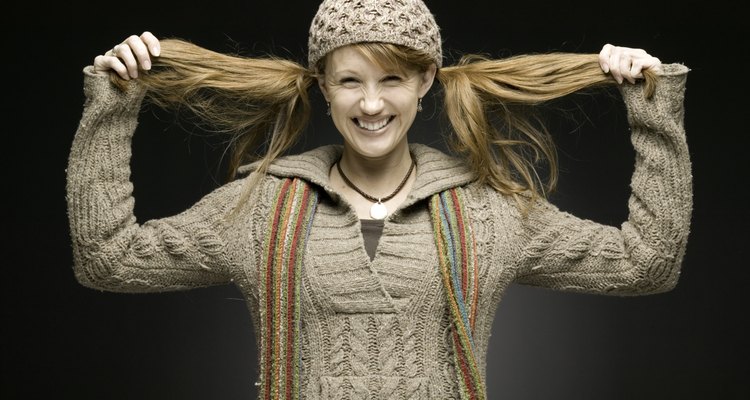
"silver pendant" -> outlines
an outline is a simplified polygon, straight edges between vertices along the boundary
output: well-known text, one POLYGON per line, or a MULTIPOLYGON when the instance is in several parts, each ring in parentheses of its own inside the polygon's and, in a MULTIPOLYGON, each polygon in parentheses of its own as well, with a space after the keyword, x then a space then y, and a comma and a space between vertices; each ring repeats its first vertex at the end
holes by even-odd
POLYGON ((387 214, 387 210, 386 206, 382 203, 381 202, 377 202, 372 205, 370 211, 370 216, 374 219, 378 220, 382 220, 386 218, 387 214))

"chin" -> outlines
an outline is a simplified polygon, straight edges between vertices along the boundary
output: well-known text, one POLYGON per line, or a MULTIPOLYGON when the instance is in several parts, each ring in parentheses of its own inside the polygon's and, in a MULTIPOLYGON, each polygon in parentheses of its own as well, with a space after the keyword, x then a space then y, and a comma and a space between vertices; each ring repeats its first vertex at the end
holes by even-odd
MULTIPOLYGON (((369 158, 382 158, 387 156, 392 153, 397 149, 398 149, 401 142, 397 142, 388 139, 384 140, 359 140, 352 144, 351 143, 347 146, 358 155, 369 158)), ((404 139, 402 144, 406 145, 406 141, 404 139)))

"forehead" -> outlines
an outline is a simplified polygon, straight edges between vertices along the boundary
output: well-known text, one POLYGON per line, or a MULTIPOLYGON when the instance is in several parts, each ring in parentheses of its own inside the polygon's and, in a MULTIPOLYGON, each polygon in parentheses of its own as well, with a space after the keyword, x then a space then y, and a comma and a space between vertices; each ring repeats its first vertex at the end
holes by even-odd
POLYGON ((360 46, 344 46, 331 51, 326 57, 326 71, 333 73, 345 71, 358 73, 382 73, 407 72, 409 68, 402 62, 400 62, 391 54, 381 51, 375 51, 371 48, 360 46))
POLYGON ((336 49, 330 52, 327 57, 327 68, 332 72, 344 69, 359 69, 368 67, 373 68, 373 67, 378 68, 379 66, 367 57, 360 51, 348 46, 336 49))

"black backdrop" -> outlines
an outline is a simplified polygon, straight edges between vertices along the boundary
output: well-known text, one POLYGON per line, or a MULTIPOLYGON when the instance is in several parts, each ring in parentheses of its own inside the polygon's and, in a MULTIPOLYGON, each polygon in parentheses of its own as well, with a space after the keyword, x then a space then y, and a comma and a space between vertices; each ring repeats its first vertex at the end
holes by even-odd
MULTIPOLYGON (((133 295, 104 293, 82 287, 73 279, 64 190, 67 155, 83 105, 81 68, 128 35, 149 29, 159 37, 178 36, 218 51, 258 54, 270 52, 304 61, 307 29, 318 2, 216 0, 208 2, 108 3, 100 2, 48 5, 27 2, 8 5, 3 14, 3 172, 5 216, 12 222, 3 229, 2 346, 2 399, 30 399, 56 397, 84 399, 253 399, 256 369, 253 333, 244 304, 235 288, 226 286, 165 294, 133 295)), ((694 165, 695 207, 692 231, 679 286, 670 293, 634 298, 576 295, 512 286, 498 309, 490 350, 486 382, 492 399, 748 399, 746 309, 748 216, 744 191, 747 182, 746 129, 741 117, 746 111, 746 28, 740 25, 737 7, 716 3, 674 5, 588 3, 504 2, 471 0, 463 2, 427 1, 441 26, 449 63, 458 52, 484 52, 495 56, 548 51, 597 52, 604 42, 645 48, 665 62, 683 62, 692 69, 687 83, 686 126, 694 165)), ((577 99, 588 116, 553 122, 562 152, 562 182, 553 199, 562 209, 615 226, 625 218, 629 176, 634 161, 619 103, 605 96, 577 99)), ((173 214, 189 206, 218 184, 221 150, 216 140, 187 133, 168 121, 169 115, 145 113, 134 142, 133 176, 138 220, 173 214)), ((317 101, 317 114, 302 148, 339 140, 317 101)), ((411 139, 440 146, 433 103, 429 100, 411 139)))

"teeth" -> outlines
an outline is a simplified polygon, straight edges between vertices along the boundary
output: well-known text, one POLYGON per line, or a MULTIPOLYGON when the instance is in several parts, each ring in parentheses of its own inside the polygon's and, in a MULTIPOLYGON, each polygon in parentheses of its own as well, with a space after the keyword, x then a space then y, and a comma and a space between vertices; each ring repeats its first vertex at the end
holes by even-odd
POLYGON ((366 130, 375 131, 381 129, 389 123, 390 118, 385 118, 381 120, 373 122, 365 122, 358 119, 355 119, 356 124, 361 128, 366 130))

